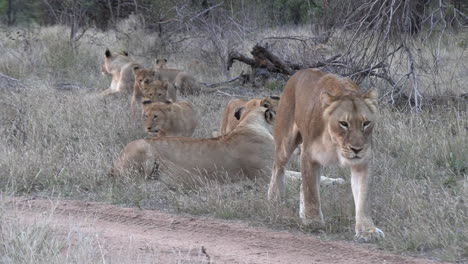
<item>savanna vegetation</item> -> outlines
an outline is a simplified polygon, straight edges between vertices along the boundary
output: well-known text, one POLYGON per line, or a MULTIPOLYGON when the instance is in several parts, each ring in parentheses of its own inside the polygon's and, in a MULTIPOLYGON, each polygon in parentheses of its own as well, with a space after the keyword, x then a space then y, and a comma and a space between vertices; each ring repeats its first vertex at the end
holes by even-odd
MULTIPOLYGON (((45 197, 82 199, 150 209, 164 208, 172 211, 230 219, 240 219, 259 225, 318 233, 302 225, 298 215, 299 183, 288 184, 285 202, 280 205, 271 204, 266 198, 267 186, 249 182, 222 184, 207 181, 206 186, 188 187, 167 174, 158 182, 133 175, 112 180, 108 176, 112 161, 127 143, 146 136, 140 118, 133 118, 130 111, 130 98, 126 96, 102 97, 97 94, 110 86, 110 78, 101 75, 100 68, 106 47, 115 51, 126 50, 136 60, 149 68, 155 58, 167 58, 171 67, 184 69, 206 84, 218 83, 252 71, 250 81, 225 84, 226 88, 214 93, 186 97, 202 112, 194 137, 208 137, 218 128, 223 108, 232 97, 258 97, 266 95, 280 95, 288 75, 276 73, 255 74, 262 71, 236 61, 228 72, 226 65, 232 51, 248 54, 255 44, 261 44, 284 61, 305 65, 339 55, 337 59, 321 65, 322 69, 354 78, 363 89, 376 88, 380 95, 380 120, 375 128, 371 209, 374 221, 386 234, 386 239, 376 242, 379 248, 390 251, 458 262, 468 261, 468 29, 468 3, 460 0, 440 0, 395 1, 387 0, 329 1, 293 0, 255 1, 179 0, 175 1, 127 0, 114 1, 0 0, 0 185, 2 195, 32 195, 45 197)), ((24 231, 0 216, 0 242, 10 247, 0 247, 0 263, 23 263, 13 252, 34 248, 42 254, 24 251, 30 256, 45 257, 33 263, 46 262, 51 251, 65 247, 50 236, 46 226, 32 226, 24 231), (31 247, 31 239, 39 241, 31 247)), ((354 205, 349 184, 321 189, 322 208, 327 225, 320 235, 325 239, 353 240, 354 205)), ((76 248, 74 244, 64 246, 76 256, 77 262, 94 262, 102 259, 91 240, 76 248)), ((349 170, 337 167, 324 169, 325 176, 343 178, 349 182, 349 170)), ((299 170, 298 160, 289 163, 290 169, 299 170)))

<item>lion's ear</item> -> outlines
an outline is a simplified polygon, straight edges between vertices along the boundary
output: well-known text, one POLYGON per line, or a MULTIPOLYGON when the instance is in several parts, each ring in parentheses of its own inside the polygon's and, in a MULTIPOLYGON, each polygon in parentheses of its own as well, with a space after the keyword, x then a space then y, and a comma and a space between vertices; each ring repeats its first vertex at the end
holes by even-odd
POLYGON ((271 108, 271 103, 269 99, 267 98, 263 99, 262 98, 261 105, 262 106, 269 109, 271 108))
POLYGON ((378 94, 376 90, 372 89, 371 89, 363 95, 363 97, 364 101, 368 104, 372 111, 375 112, 377 111, 378 98, 378 94))
POLYGON ((268 123, 273 124, 273 123, 275 119, 275 113, 272 111, 268 109, 266 109, 264 114, 265 118, 268 123))
POLYGON ((165 80, 163 81, 162 82, 162 88, 166 90, 168 90, 169 86, 169 82, 165 80))
POLYGON ((112 55, 109 49, 106 49, 105 54, 106 57, 108 58, 112 56, 112 55))
POLYGON ((322 92, 320 96, 320 100, 323 108, 324 108, 332 104, 336 99, 336 97, 326 92, 322 92))
POLYGON ((237 120, 240 120, 242 112, 245 108, 246 107, 238 107, 235 111, 234 115, 237 120))

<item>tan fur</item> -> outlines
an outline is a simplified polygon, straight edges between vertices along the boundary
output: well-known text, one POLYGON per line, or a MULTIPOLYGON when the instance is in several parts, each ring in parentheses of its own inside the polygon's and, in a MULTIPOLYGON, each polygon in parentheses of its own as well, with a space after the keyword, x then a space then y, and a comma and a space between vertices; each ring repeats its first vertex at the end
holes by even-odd
POLYGON ((234 129, 239 123, 239 121, 234 115, 235 111, 240 107, 244 107, 248 109, 254 108, 260 106, 268 108, 275 113, 279 102, 279 98, 273 97, 264 97, 266 98, 252 99, 248 101, 243 99, 233 99, 229 101, 223 113, 223 117, 221 123, 219 132, 216 133, 216 135, 223 135, 228 133, 234 129))
MULTIPOLYGON (((209 179, 220 180, 216 176, 216 172, 227 173, 229 180, 254 179, 267 180, 273 160, 274 147, 271 129, 275 116, 274 112, 262 107, 247 109, 241 113, 241 121, 235 129, 224 136, 208 139, 200 139, 181 137, 158 137, 133 141, 126 145, 119 158, 115 160, 111 175, 116 176, 127 170, 137 169, 147 177, 151 177, 157 171, 163 170, 171 175, 182 175, 187 183, 199 183, 201 173, 209 179)), ((343 179, 320 178, 324 184, 343 184, 343 179)), ((299 178, 301 173, 286 171, 287 176, 291 178, 299 178)))
POLYGON ((166 81, 161 81, 157 79, 157 75, 155 71, 151 69, 146 69, 138 66, 133 68, 135 79, 132 99, 131 104, 131 109, 134 114, 136 110, 136 104, 141 101, 142 97, 152 101, 153 102, 165 102, 169 100, 176 103, 176 91, 173 85, 166 81))
POLYGON ((273 139, 269 129, 274 115, 270 112, 266 114, 267 108, 255 108, 244 116, 240 124, 230 133, 222 137, 207 139, 200 139, 180 137, 160 137, 149 139, 140 139, 127 144, 119 158, 114 162, 113 175, 118 174, 127 169, 140 169, 147 176, 157 168, 180 174, 184 174, 195 181, 193 175, 202 172, 209 177, 219 170, 224 170, 231 177, 242 176, 252 179, 260 177, 266 179, 265 171, 269 171, 271 164, 274 147, 272 143, 273 139))
POLYGON ((200 94, 200 86, 197 80, 191 74, 178 69, 171 69, 167 68, 167 60, 163 59, 157 59, 154 68, 156 72, 156 78, 160 80, 165 80, 174 85, 175 89, 179 91, 180 93, 185 95, 188 94, 200 94))
POLYGON ((104 55, 104 59, 101 68, 101 73, 104 75, 112 75, 111 87, 102 92, 103 95, 107 95, 122 92, 127 93, 131 93, 133 84, 134 84, 133 67, 140 65, 129 57, 126 52, 119 53, 113 52, 106 50, 104 55))
POLYGON ((383 236, 383 232, 375 227, 369 214, 367 196, 368 181, 370 177, 369 164, 372 156, 371 149, 372 130, 376 120, 375 113, 377 109, 377 96, 375 92, 362 93, 357 85, 349 79, 326 73, 316 69, 305 69, 294 74, 287 83, 278 106, 277 117, 274 127, 274 133, 276 152, 268 194, 269 199, 279 199, 284 191, 284 167, 298 144, 303 143, 301 158, 301 168, 302 178, 300 214, 305 223, 316 223, 323 224, 323 218, 320 204, 319 183, 320 170, 323 165, 341 165, 351 167, 351 180, 356 209, 356 238, 361 241, 366 241, 383 236))
POLYGON ((175 103, 169 102, 163 102, 145 103, 143 106, 144 125, 147 132, 152 136, 181 136, 190 137, 193 133, 197 124, 197 115, 196 111, 191 103, 187 101, 182 101, 175 103))
POLYGON ((200 92, 200 86, 198 82, 191 74, 184 72, 180 72, 176 77, 174 83, 175 88, 182 94, 187 95, 187 94, 194 95, 192 94, 198 95, 200 92))

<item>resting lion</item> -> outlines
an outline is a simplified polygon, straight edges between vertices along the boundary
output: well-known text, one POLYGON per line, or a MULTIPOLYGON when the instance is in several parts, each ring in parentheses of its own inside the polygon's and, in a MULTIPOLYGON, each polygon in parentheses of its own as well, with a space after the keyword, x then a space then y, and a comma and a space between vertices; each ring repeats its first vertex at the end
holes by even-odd
POLYGON ((341 165, 351 167, 351 183, 356 209, 356 220, 355 231, 357 240, 366 242, 374 238, 384 237, 384 233, 374 225, 368 209, 368 182, 371 176, 369 167, 371 158, 372 131, 377 118, 375 114, 377 110, 377 93, 372 90, 364 94, 355 83, 349 79, 332 74, 328 74, 317 69, 305 69, 294 74, 287 83, 278 106, 277 119, 274 126, 275 152, 275 159, 268 194, 268 199, 279 199, 284 192, 284 178, 285 166, 297 145, 302 143, 301 163, 302 183, 301 192, 300 215, 306 223, 316 223, 323 224, 323 217, 320 204, 319 181, 321 167, 325 165, 341 165))
POLYGON ((199 94, 201 89, 199 83, 193 75, 184 71, 177 69, 173 69, 167 68, 167 59, 157 59, 154 66, 155 74, 156 78, 160 80, 165 80, 174 85, 175 89, 179 91, 179 93, 186 95, 189 94, 199 94))
POLYGON ((231 131, 239 124, 239 120, 235 115, 236 110, 241 107, 252 108, 260 106, 266 107, 276 113, 276 111, 278 104, 280 98, 276 96, 271 96, 263 98, 247 100, 241 99, 233 99, 229 101, 223 113, 223 118, 222 118, 219 132, 214 132, 212 136, 217 136, 226 134, 231 131))
POLYGON ((165 102, 169 100, 176 103, 176 91, 174 87, 169 82, 165 81, 161 81, 157 79, 155 71, 150 69, 146 69, 140 66, 134 66, 133 71, 135 80, 133 90, 133 94, 131 102, 131 107, 133 114, 136 110, 136 104, 141 101, 142 97, 147 99, 153 102, 165 102))
POLYGON ((146 130, 150 136, 181 136, 190 137, 193 133, 197 124, 197 115, 196 111, 191 103, 187 101, 182 101, 174 103, 170 101, 164 102, 157 102, 145 101, 143 104, 143 113, 144 125, 146 130))
MULTIPOLYGON (((168 171, 173 174, 183 174, 187 182, 197 182, 201 173, 213 178, 217 171, 221 171, 227 173, 231 180, 239 180, 244 178, 265 180, 269 177, 265 173, 271 172, 271 164, 273 160, 274 147, 271 129, 275 114, 267 108, 259 107, 250 110, 240 111, 241 122, 233 131, 221 137, 206 139, 179 137, 157 137, 149 139, 143 139, 132 141, 126 145, 119 157, 115 161, 110 175, 116 176, 127 170, 138 170, 147 177, 151 177, 154 172, 161 170, 168 171)), ((323 182, 328 184, 343 183, 343 179, 332 179, 323 177, 323 182)), ((286 171, 288 176, 297 177, 297 172, 286 171)))
POLYGON ((131 93, 134 82, 133 67, 140 65, 129 57, 127 52, 115 53, 117 52, 110 52, 109 49, 106 49, 104 59, 101 68, 101 73, 104 75, 112 75, 111 87, 102 92, 103 95, 107 95, 120 92, 131 93))

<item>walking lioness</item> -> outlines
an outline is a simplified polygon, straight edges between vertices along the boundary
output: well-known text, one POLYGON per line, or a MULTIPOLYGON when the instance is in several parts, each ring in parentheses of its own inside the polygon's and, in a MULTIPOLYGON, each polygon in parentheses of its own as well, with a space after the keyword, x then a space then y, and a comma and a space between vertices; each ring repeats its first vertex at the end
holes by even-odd
POLYGON ((284 191, 284 168, 296 146, 302 142, 301 165, 302 183, 301 192, 300 215, 305 223, 313 223, 323 224, 323 217, 321 209, 319 190, 319 183, 321 167, 327 165, 337 164, 351 167, 351 182, 356 212, 355 239, 365 242, 375 238, 383 237, 384 233, 379 229, 375 227, 368 210, 368 183, 370 176, 369 164, 371 157, 371 141, 377 107, 377 95, 375 91, 363 93, 355 83, 349 79, 332 74, 328 74, 316 69, 306 69, 297 72, 287 82, 278 107, 276 121, 274 125, 275 157, 268 194, 268 199, 279 199, 284 191))

